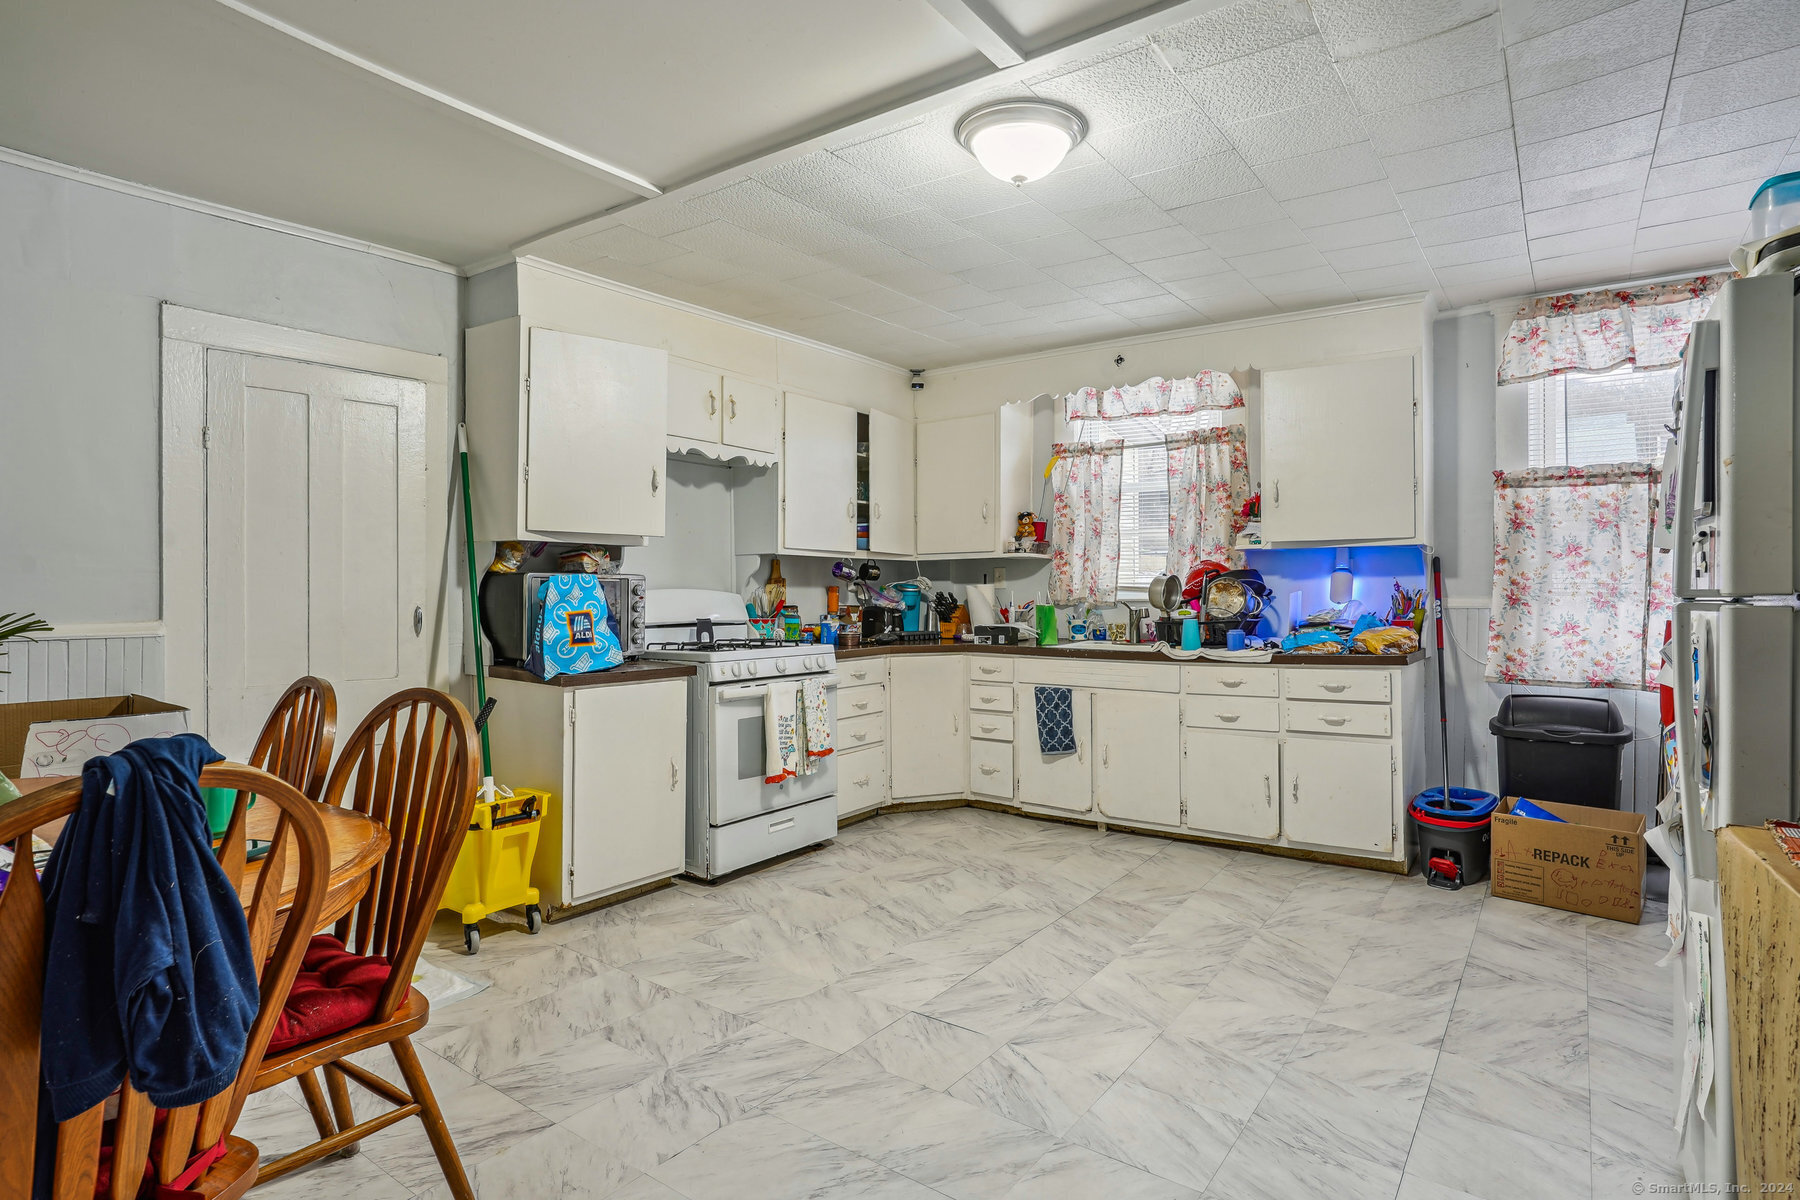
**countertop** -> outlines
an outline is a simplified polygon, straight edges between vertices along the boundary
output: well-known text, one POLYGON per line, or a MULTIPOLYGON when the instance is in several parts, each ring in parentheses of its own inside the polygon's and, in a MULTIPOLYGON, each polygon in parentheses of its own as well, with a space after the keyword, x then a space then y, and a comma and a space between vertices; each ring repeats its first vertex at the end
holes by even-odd
POLYGON ((579 688, 624 685, 670 679, 687 679, 695 674, 694 664, 639 659, 629 661, 609 670, 579 674, 564 674, 547 681, 523 669, 496 665, 489 669, 489 677, 550 687, 579 688))
POLYGON ((1404 655, 1344 654, 1336 655, 1314 655, 1276 654, 1266 662, 1199 658, 1178 659, 1151 651, 1073 649, 1068 646, 985 645, 970 643, 928 643, 862 647, 837 650, 836 657, 840 660, 899 654, 963 653, 1060 658, 1067 661, 1110 661, 1215 665, 1236 665, 1248 667, 1277 666, 1373 667, 1388 668, 1425 661, 1423 650, 1404 655))

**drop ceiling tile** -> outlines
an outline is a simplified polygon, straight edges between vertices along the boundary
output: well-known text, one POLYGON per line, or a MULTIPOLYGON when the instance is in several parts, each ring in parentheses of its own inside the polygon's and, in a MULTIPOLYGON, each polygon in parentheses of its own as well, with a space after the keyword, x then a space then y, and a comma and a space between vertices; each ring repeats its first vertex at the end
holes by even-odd
POLYGON ((1546 34, 1569 25, 1573 25, 1610 10, 1631 2, 1631 0, 1506 0, 1501 6, 1505 44, 1510 45, 1546 34))
POLYGON ((1308 243, 1309 231, 1303 230, 1289 218, 1284 216, 1279 219, 1259 222, 1201 235, 1201 239, 1209 249, 1222 254, 1244 254, 1308 243))
POLYGON ((1010 301, 1034 311, 1048 305, 1082 299, 1080 292, 1047 278, 1041 282, 990 289, 997 299, 1010 301))
POLYGON ((846 224, 857 225, 925 207, 906 195, 865 176, 853 183, 834 184, 804 192, 794 197, 797 202, 846 224))
POLYGON ((1269 193, 1260 189, 1172 210, 1169 214, 1181 224, 1202 237, 1238 227, 1263 223, 1284 214, 1269 193))
POLYGON ((1787 99, 1800 94, 1800 45, 1676 78, 1670 83, 1665 110, 1665 119, 1672 125, 1692 122, 1787 99))
POLYGON ((833 152, 851 165, 893 187, 904 188, 967 172, 972 158, 935 123, 914 123, 837 149, 833 152))
POLYGON ((1506 48, 1507 72, 1514 100, 1552 91, 1618 71, 1623 68, 1673 55, 1681 28, 1683 0, 1638 0, 1506 48))
POLYGON ((1200 306, 1190 303, 1190 307, 1196 307, 1206 319, 1212 322, 1229 322, 1270 315, 1280 311, 1275 304, 1259 293, 1236 298, 1226 298, 1200 306))
POLYGON ((825 150, 818 150, 757 171, 754 177, 766 185, 793 198, 798 198, 805 193, 836 185, 853 187, 870 178, 848 163, 825 150))
POLYGON ((1166 227, 1173 223, 1170 215, 1147 198, 1108 204, 1067 212, 1062 216, 1072 226, 1096 240, 1125 236, 1166 227))
POLYGON ((929 293, 929 302, 934 306, 959 315, 995 303, 994 297, 984 290, 967 284, 960 284, 955 287, 929 293))
POLYGON ((862 313, 877 316, 910 308, 917 304, 913 298, 895 290, 878 286, 872 286, 861 292, 836 298, 836 303, 862 313))
POLYGON ((1340 279, 1359 297, 1364 299, 1438 290, 1438 283, 1435 275, 1428 266, 1420 262, 1357 270, 1339 270, 1340 279))
POLYGON ((1163 294, 1144 298, 1112 302, 1111 312, 1135 321, 1154 320, 1175 315, 1188 316, 1192 313, 1185 303, 1172 295, 1163 294))
POLYGON ((1151 279, 1161 282, 1211 275, 1229 271, 1231 267, 1222 256, 1209 249, 1203 248, 1197 251, 1136 263, 1139 271, 1151 279))
POLYGON ((1419 103, 1362 115, 1362 123, 1367 127, 1373 147, 1381 155, 1397 155, 1512 128, 1513 112, 1505 82, 1501 81, 1419 103))
POLYGON ((1021 194, 1015 186, 997 179, 981 168, 968 171, 901 190, 897 194, 912 206, 923 206, 952 219, 975 216, 1015 206, 1020 202, 1021 194))
POLYGON ((1660 166, 1761 145, 1784 138, 1791 139, 1800 127, 1800 97, 1781 101, 1686 124, 1666 126, 1661 133, 1655 155, 1656 164, 1660 166))
POLYGON ((1110 310, 1098 302, 1082 297, 1073 300, 1040 306, 1033 306, 1030 311, 1042 318, 1061 325, 1107 318, 1110 310))
POLYGON ((1389 212, 1373 216, 1312 227, 1305 232, 1306 238, 1323 250, 1331 251, 1387 242, 1414 236, 1414 231, 1403 212, 1389 212))
POLYGON ((1107 249, 1083 233, 1073 231, 1013 244, 1007 247, 1008 252, 1019 260, 1040 268, 1044 268, 1106 255, 1107 249))
POLYGON ((1639 223, 1646 227, 1710 217, 1746 214, 1749 202, 1762 180, 1752 179, 1692 192, 1645 201, 1638 216, 1639 223))
POLYGON ((1642 190, 1651 159, 1648 155, 1637 159, 1603 165, 1538 180, 1527 181, 1522 187, 1526 211, 1570 205, 1626 191, 1642 190))
POLYGON ((1653 165, 1648 175, 1644 198, 1651 199, 1704 189, 1723 179, 1767 178, 1783 169, 1781 163, 1790 142, 1785 139, 1761 145, 1666 165, 1653 165))
POLYGON ((1382 163, 1395 189, 1414 190, 1515 169, 1517 165, 1513 136, 1510 131, 1502 130, 1482 136, 1389 157, 1382 163))
POLYGON ((1497 0, 1416 0, 1410 3, 1396 3, 1392 0, 1313 0, 1313 15, 1334 55, 1340 59, 1361 56, 1438 35, 1495 13, 1499 7, 1497 0))
POLYGON ((1585 252, 1535 262, 1533 271, 1537 289, 1544 291, 1583 290, 1619 280, 1630 272, 1631 251, 1626 247, 1585 252))
POLYGON ((1223 6, 1157 33, 1151 38, 1177 72, 1189 72, 1317 33, 1308 5, 1299 0, 1249 0, 1223 6))
MULTIPOLYGON (((716 259, 758 267, 767 262, 784 262, 795 255, 791 249, 728 222, 715 221, 673 234, 668 239, 690 250, 716 259)), ((794 274, 812 273, 824 268, 825 262, 819 262, 808 271, 799 271, 794 274)))
MULTIPOLYGON (((675 257, 658 261, 656 265, 657 271, 665 276, 691 284, 712 284, 736 277, 744 273, 741 267, 691 252, 685 252, 675 257)), ((859 286, 862 282, 846 275, 859 286)), ((790 280, 791 284, 798 286, 798 280, 790 280)))
POLYGON ((1007 251, 980 237, 966 236, 956 240, 915 250, 911 258, 939 270, 952 273, 974 267, 1007 261, 1013 257, 1007 251))
POLYGON ((1384 180, 1294 199, 1283 203, 1282 207, 1303 228, 1337 223, 1399 210, 1400 206, 1390 185, 1384 180))
POLYGON ((1541 263, 1547 260, 1579 253, 1588 253, 1623 246, 1630 246, 1637 232, 1637 222, 1633 220, 1531 239, 1529 253, 1534 262, 1541 263))
POLYGON ((1691 12, 1684 23, 1675 72, 1679 76, 1800 44, 1800 9, 1790 0, 1733 0, 1702 12, 1691 12))
POLYGON ((1086 297, 1104 305, 1109 305, 1167 294, 1159 284, 1143 276, 1134 274, 1130 277, 1081 286, 1077 289, 1086 297))
POLYGON ((1258 177, 1235 151, 1226 151, 1161 171, 1134 177, 1131 182, 1146 196, 1164 208, 1170 209, 1255 189, 1260 185, 1258 177))
POLYGON ((1210 118, 1221 125, 1231 124, 1272 113, 1320 102, 1342 103, 1346 93, 1322 40, 1316 36, 1292 41, 1184 75, 1180 78, 1210 118))
POLYGON ((1410 264, 1423 265, 1425 260, 1418 243, 1412 237, 1393 241, 1374 243, 1323 252, 1325 260, 1341 274, 1348 271, 1364 271, 1410 264))
POLYGON ((682 246, 643 233, 627 225, 616 225, 576 239, 571 244, 581 252, 599 258, 612 259, 635 265, 646 265, 687 253, 682 246))
MULTIPOLYGON (((869 281, 915 296, 922 296, 956 286, 961 280, 952 274, 920 264, 897 270, 874 273, 868 277, 869 281)), ((798 287, 801 281, 794 281, 798 287)))
POLYGON ((1303 300, 1310 302, 1331 303, 1352 299, 1341 279, 1329 266, 1321 263, 1317 266, 1286 272, 1252 276, 1257 288, 1276 303, 1285 305, 1303 300))
POLYGON ((1033 202, 1028 201, 1015 207, 964 219, 958 223, 963 230, 1002 246, 1057 234, 1070 232, 1070 226, 1062 218, 1033 202))
POLYGON ((1101 157, 1129 177, 1171 168, 1189 160, 1230 150, 1232 144, 1209 118, 1196 107, 1135 124, 1093 132, 1088 143, 1101 157))
POLYGON ((1499 45, 1500 20, 1496 14, 1424 40, 1340 62, 1339 71, 1351 95, 1365 112, 1377 112, 1416 104, 1500 81, 1505 75, 1505 62, 1499 45))
POLYGON ((1521 256, 1513 259, 1499 259, 1439 268, 1433 270, 1440 283, 1447 288, 1464 287, 1489 281, 1521 276, 1531 277, 1532 265, 1528 258, 1521 256))
POLYGON ((1329 269, 1329 265, 1321 252, 1311 245, 1302 245, 1232 257, 1229 261, 1231 268, 1260 285, 1264 276, 1308 269, 1329 269))
POLYGON ((1382 179, 1386 172, 1370 145, 1365 142, 1262 164, 1255 170, 1267 190, 1279 200, 1289 200, 1382 179))
POLYGON ((1634 253, 1631 264, 1631 274, 1635 276, 1662 274, 1688 270, 1701 271, 1729 269, 1729 254, 1737 243, 1735 238, 1725 242, 1708 242, 1634 253))
POLYGON ((1082 113, 1094 130, 1127 126, 1191 107, 1191 99, 1161 57, 1145 43, 1111 57, 1064 72, 1049 79, 1033 80, 1030 87, 1037 96, 1070 105, 1082 113))
POLYGON ((1514 121, 1519 143, 1525 145, 1605 126, 1636 116, 1662 112, 1669 85, 1669 73, 1674 57, 1666 56, 1556 90, 1521 99, 1514 107, 1514 121))
POLYGON ((1144 194, 1114 166, 1102 160, 1089 165, 1072 169, 1060 168, 1042 180, 1022 185, 1021 190, 1025 197, 1049 211, 1057 213, 1140 198, 1144 194))
POLYGON ((1427 219, 1417 219, 1412 222, 1413 233, 1422 246, 1428 246, 1489 236, 1524 229, 1526 220, 1522 204, 1515 200, 1510 203, 1427 219))
POLYGON ((1654 151, 1661 118, 1659 113, 1651 113, 1618 123, 1519 147, 1520 178, 1525 182, 1649 155, 1654 151))
POLYGON ((1748 226, 1748 212, 1738 212, 1686 220, 1674 223, 1638 228, 1634 248, 1640 251, 1654 250, 1691 243, 1741 239, 1748 226))
MULTIPOLYGON (((903 270, 918 265, 922 261, 888 245, 870 241, 820 253, 818 257, 825 262, 866 276, 885 271, 903 270)), ((959 262, 958 267, 976 264, 959 262)), ((941 262, 931 264, 943 269, 941 262)))
POLYGON ((1225 127, 1224 131, 1248 162, 1259 164, 1367 141, 1367 135, 1353 111, 1344 104, 1321 103, 1275 113, 1225 127))
POLYGON ((1008 262, 967 269, 955 273, 957 279, 972 285, 990 291, 1036 284, 1051 284, 1056 281, 1037 269, 1021 262, 1008 262))
POLYGON ((1633 190, 1565 206, 1538 210, 1525 215, 1526 229, 1531 238, 1540 238, 1603 225, 1637 220, 1642 200, 1640 191, 1633 190))
POLYGON ((706 223, 708 219, 699 213, 691 211, 683 204, 665 197, 641 201, 615 213, 621 222, 653 237, 662 238, 706 223))
POLYGON ((1514 172, 1501 172, 1495 174, 1422 189, 1405 191, 1398 194, 1399 204, 1415 222, 1513 203, 1519 199, 1519 182, 1514 172))
POLYGON ((1447 243, 1426 248, 1424 252, 1426 259, 1432 267, 1459 266, 1471 263, 1503 258, 1517 259, 1528 255, 1527 239, 1523 231, 1518 231, 1465 241, 1447 243))
POLYGON ((1171 227, 1107 240, 1103 245, 1105 250, 1128 262, 1135 263, 1195 252, 1206 248, 1195 234, 1180 226, 1171 227))
POLYGON ((1225 275, 1174 281, 1166 285, 1166 290, 1192 305, 1197 305, 1210 312, 1214 305, 1233 300, 1265 300, 1260 291, 1248 280, 1235 272, 1225 275))
POLYGON ((934 212, 921 209, 867 222, 861 227, 879 241, 903 251, 915 251, 952 242, 969 235, 968 229, 934 212))
POLYGON ((1122 279, 1141 278, 1141 274, 1133 267, 1111 256, 1046 267, 1044 272, 1062 283, 1079 289, 1098 284, 1122 279))
POLYGON ((1008 301, 992 303, 963 311, 958 314, 961 319, 987 327, 1022 321, 1030 321, 1035 319, 1030 312, 1018 304, 1008 301))

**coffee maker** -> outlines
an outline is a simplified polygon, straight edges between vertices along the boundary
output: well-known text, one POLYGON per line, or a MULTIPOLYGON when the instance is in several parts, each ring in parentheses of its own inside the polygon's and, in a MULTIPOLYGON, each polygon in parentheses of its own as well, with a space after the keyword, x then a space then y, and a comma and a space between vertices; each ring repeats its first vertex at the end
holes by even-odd
POLYGON ((862 641, 864 646, 878 643, 886 634, 893 634, 883 644, 898 640, 904 629, 904 610, 887 608, 866 603, 862 608, 862 641))

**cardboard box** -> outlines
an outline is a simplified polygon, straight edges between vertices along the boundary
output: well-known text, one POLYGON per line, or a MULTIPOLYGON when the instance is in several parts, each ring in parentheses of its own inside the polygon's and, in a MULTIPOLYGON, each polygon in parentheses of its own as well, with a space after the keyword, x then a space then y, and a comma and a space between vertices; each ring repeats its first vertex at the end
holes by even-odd
POLYGON ((1492 895, 1637 924, 1641 918, 1645 864, 1645 818, 1640 814, 1575 805, 1532 801, 1564 819, 1562 823, 1511 815, 1516 798, 1507 797, 1494 812, 1491 827, 1492 895))
MULTIPOLYGON (((145 696, 133 695, 66 700, 0 704, 0 772, 14 779, 22 777, 22 765, 28 732, 31 726, 47 722, 95 720, 100 718, 168 714, 182 714, 181 727, 186 728, 186 708, 145 696)), ((99 747, 99 753, 109 752, 117 747, 99 747)), ((79 774, 79 764, 73 773, 79 774)))

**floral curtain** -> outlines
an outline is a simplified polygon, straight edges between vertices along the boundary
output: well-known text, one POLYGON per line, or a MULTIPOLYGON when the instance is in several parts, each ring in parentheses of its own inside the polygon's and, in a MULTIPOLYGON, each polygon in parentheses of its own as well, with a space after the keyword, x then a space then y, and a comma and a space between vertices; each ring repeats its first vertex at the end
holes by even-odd
POLYGON ((1497 376, 1500 384, 1519 383, 1571 371, 1603 371, 1631 362, 1638 370, 1666 366, 1679 362, 1693 322, 1704 317, 1716 292, 1728 276, 1702 275, 1686 280, 1631 289, 1561 294, 1536 298, 1522 307, 1509 329, 1497 376))
POLYGON ((1237 513, 1249 494, 1249 477, 1244 427, 1229 426, 1174 435, 1167 439, 1170 549, 1170 572, 1182 580, 1197 563, 1210 558, 1235 568, 1242 566, 1242 554, 1234 546, 1242 525, 1237 513))
POLYGON ((1647 463, 1544 468, 1511 473, 1496 472, 1495 515, 1496 547, 1486 675, 1487 681, 1513 684, 1648 689, 1654 686, 1663 625, 1670 612, 1669 555, 1652 549, 1653 495, 1659 472, 1647 463))
POLYGON ((1116 598, 1120 551, 1123 440, 1071 444, 1059 443, 1053 446, 1050 599, 1053 604, 1090 603, 1109 606, 1116 598))
POLYGON ((1185 415, 1204 409, 1242 408, 1245 402, 1240 390, 1229 374, 1221 371, 1203 370, 1194 376, 1170 380, 1155 376, 1137 385, 1106 388, 1081 388, 1065 397, 1065 418, 1070 423, 1081 420, 1150 416, 1166 414, 1185 415))

